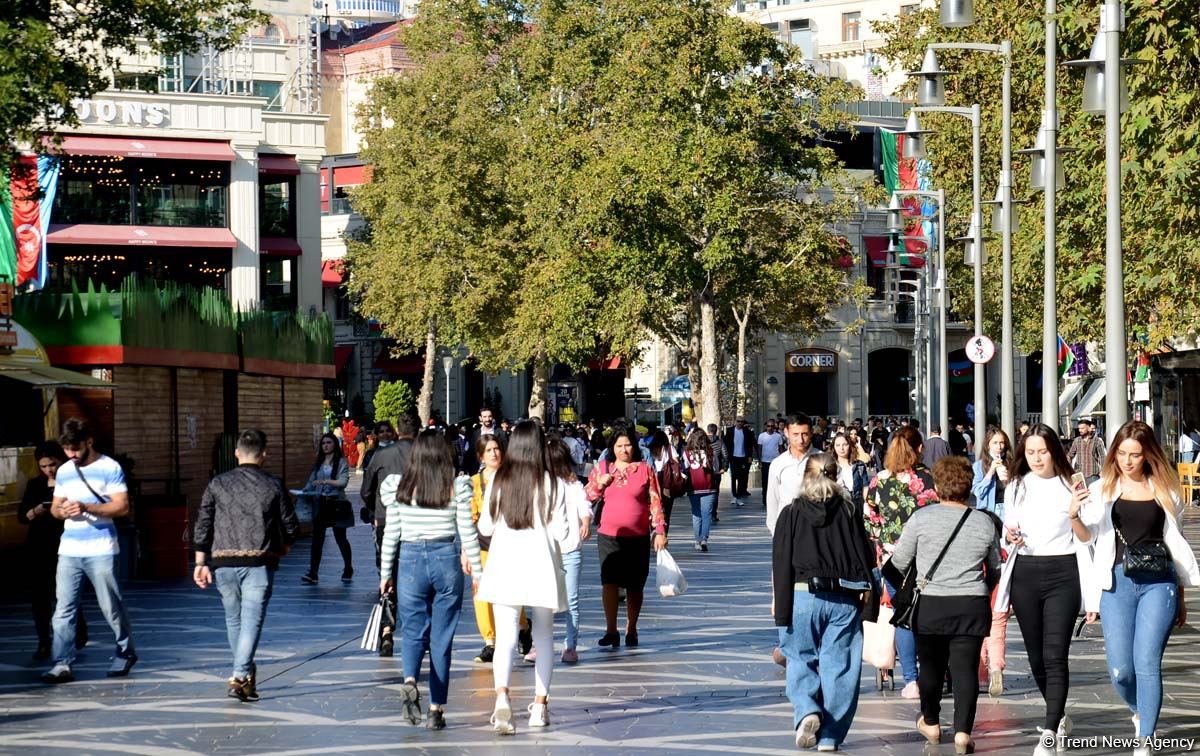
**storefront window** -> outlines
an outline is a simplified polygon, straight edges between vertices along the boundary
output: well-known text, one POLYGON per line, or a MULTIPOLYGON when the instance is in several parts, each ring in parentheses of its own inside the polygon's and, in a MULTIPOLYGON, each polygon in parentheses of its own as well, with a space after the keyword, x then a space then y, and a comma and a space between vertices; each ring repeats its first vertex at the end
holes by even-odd
POLYGON ((260 236, 295 238, 295 178, 291 176, 282 176, 260 175, 259 194, 259 206, 260 236))
POLYGON ((297 309, 297 295, 295 258, 265 257, 260 260, 260 298, 263 309, 274 311, 291 311, 297 309))
POLYGON ((228 272, 231 265, 231 251, 223 249, 196 250, 166 247, 154 247, 149 249, 74 246, 60 248, 50 255, 48 288, 69 291, 72 283, 84 288, 89 280, 98 288, 104 284, 110 291, 117 290, 127 277, 135 274, 143 279, 161 282, 171 281, 197 286, 205 286, 225 290, 228 284, 228 272))
POLYGON ((63 159, 52 217, 55 223, 76 224, 131 224, 130 161, 122 157, 102 156, 84 156, 63 159))
POLYGON ((228 179, 228 166, 222 163, 195 161, 144 161, 136 170, 135 179, 137 191, 136 223, 140 225, 227 227, 226 203, 228 179))

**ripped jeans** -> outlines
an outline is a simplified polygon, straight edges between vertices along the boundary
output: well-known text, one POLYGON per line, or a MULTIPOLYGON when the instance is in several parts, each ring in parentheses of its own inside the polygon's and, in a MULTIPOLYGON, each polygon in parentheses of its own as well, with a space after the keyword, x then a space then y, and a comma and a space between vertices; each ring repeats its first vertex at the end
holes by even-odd
POLYGON ((1151 581, 1134 580, 1125 576, 1122 564, 1113 567, 1113 586, 1101 594, 1100 607, 1108 668, 1113 687, 1130 709, 1140 717, 1138 737, 1148 737, 1154 734, 1162 703, 1162 657, 1178 612, 1178 589, 1174 572, 1166 579, 1151 581))

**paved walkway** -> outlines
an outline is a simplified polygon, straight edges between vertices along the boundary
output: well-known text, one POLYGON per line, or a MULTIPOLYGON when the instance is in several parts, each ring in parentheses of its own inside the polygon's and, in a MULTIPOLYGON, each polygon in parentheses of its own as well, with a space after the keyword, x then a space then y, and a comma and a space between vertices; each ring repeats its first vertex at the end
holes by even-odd
MULTIPOLYGON (((94 605, 89 611, 93 642, 82 652, 75 684, 48 688, 35 680, 42 667, 29 663, 33 629, 25 606, 0 605, 0 753, 303 754, 417 751, 491 753, 662 753, 793 754, 790 707, 784 695, 782 671, 769 660, 776 635, 769 613, 769 544, 760 506, 731 510, 725 502, 707 554, 692 552, 687 501, 680 501, 674 512, 674 553, 690 581, 688 594, 668 600, 647 592, 639 649, 602 652, 593 647, 603 630, 594 541, 585 548, 581 661, 576 667, 556 666, 551 700, 552 728, 531 732, 519 718, 517 737, 498 741, 486 724, 492 705, 490 668, 470 661, 480 645, 468 601, 456 643, 447 730, 436 734, 400 722, 396 689, 401 681, 400 658, 381 659, 357 650, 360 633, 377 589, 369 529, 360 525, 351 531, 357 577, 351 587, 339 583, 340 563, 333 540, 328 538, 320 587, 301 586, 299 579, 307 564, 308 542, 301 542, 279 571, 259 655, 261 702, 244 704, 223 696, 230 659, 216 590, 200 591, 186 581, 133 583, 125 591, 141 661, 128 679, 105 679, 111 647, 94 605)), ((976 734, 980 752, 1032 753, 1043 706, 1031 680, 1014 621, 1010 635, 1008 689, 1001 699, 981 698, 976 734)), ((1107 680, 1099 627, 1088 627, 1073 649, 1070 711, 1079 736, 1127 736, 1132 729, 1107 680)), ((864 669, 858 715, 844 750, 851 753, 953 753, 951 744, 927 749, 912 731, 917 703, 875 689, 870 667, 864 669)), ((1160 736, 1200 737, 1200 651, 1196 630, 1188 628, 1173 636, 1166 663, 1167 685, 1160 736)), ((532 664, 514 672, 514 705, 522 711, 532 696, 532 664)), ((1200 515, 1190 513, 1188 533, 1200 545, 1200 515)), ((1123 753, 1127 748, 1085 749, 1089 753, 1123 753)))

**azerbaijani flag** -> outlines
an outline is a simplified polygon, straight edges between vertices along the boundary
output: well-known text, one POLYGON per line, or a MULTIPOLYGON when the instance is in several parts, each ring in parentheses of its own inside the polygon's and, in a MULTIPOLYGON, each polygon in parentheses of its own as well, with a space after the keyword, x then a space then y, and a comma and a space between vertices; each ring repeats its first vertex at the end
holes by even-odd
POLYGON ((1074 363, 1075 359, 1073 352, 1062 337, 1058 335, 1057 340, 1057 356, 1058 376, 1060 379, 1064 377, 1074 363))
POLYGON ((25 290, 41 289, 45 285, 48 275, 46 240, 59 172, 59 161, 55 157, 43 155, 36 158, 31 157, 23 158, 21 168, 10 177, 7 170, 0 166, 0 275, 25 290))
MULTIPOLYGON (((881 128, 879 131, 882 169, 885 187, 890 195, 898 190, 911 191, 928 191, 932 189, 932 164, 926 159, 915 160, 902 158, 902 150, 905 137, 900 133, 881 128)), ((906 197, 902 200, 908 219, 905 236, 924 236, 931 241, 931 246, 936 246, 936 224, 932 221, 938 210, 933 200, 925 200, 915 197, 906 197)), ((925 255, 930 251, 920 242, 909 239, 905 241, 906 254, 897 263, 914 267, 922 267, 925 263, 925 255)))

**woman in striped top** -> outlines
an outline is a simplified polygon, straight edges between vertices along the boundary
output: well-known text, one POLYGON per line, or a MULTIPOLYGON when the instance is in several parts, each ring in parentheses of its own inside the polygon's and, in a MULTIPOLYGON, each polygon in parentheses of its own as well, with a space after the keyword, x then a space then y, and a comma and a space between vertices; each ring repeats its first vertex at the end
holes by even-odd
POLYGON ((398 602, 402 631, 401 647, 405 679, 401 692, 405 715, 413 725, 421 720, 420 696, 416 685, 424 654, 423 628, 428 627, 431 670, 428 728, 438 730, 445 728, 444 707, 447 701, 452 642, 459 621, 464 593, 463 573, 472 575, 474 591, 482 574, 477 534, 470 508, 472 487, 466 475, 455 479, 452 452, 443 435, 435 430, 424 430, 415 439, 405 476, 388 475, 379 488, 387 514, 381 553, 381 593, 393 590, 392 559, 399 542, 404 543, 399 562, 400 580, 398 602))

